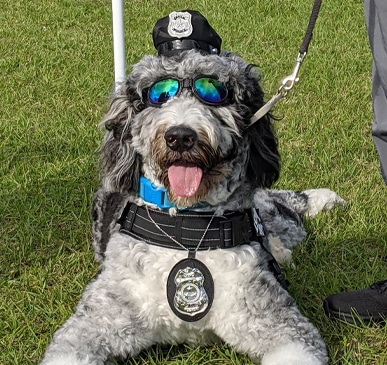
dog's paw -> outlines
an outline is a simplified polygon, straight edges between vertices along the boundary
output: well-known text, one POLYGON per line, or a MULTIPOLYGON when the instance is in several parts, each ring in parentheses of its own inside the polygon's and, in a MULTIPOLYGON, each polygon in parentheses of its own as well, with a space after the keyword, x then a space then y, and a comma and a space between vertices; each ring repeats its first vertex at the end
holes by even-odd
MULTIPOLYGON (((291 343, 287 344, 285 343, 280 346, 276 347, 275 346, 266 353, 264 355, 260 364, 262 365, 326 365, 327 364, 326 360, 325 351, 316 348, 308 347, 304 344, 291 343)), ((323 345, 319 339, 317 339, 318 345, 323 345)))
POLYGON ((40 365, 70 365, 68 364, 75 365, 86 365, 95 364, 96 362, 89 359, 89 356, 87 356, 81 360, 76 354, 68 354, 62 353, 64 354, 53 355, 51 356, 50 354, 44 358, 40 365))
POLYGON ((321 188, 319 189, 313 189, 305 190, 302 192, 308 196, 308 208, 304 216, 312 217, 322 211, 328 211, 333 209, 334 207, 339 206, 343 207, 348 203, 332 190, 325 188, 321 188))

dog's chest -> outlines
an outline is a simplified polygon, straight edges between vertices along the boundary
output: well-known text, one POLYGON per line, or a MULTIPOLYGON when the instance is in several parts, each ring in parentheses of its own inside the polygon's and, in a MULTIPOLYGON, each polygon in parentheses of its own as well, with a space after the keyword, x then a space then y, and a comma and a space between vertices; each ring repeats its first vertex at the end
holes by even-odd
MULTIPOLYGON (((167 281, 172 269, 180 261, 188 257, 187 251, 156 247, 136 240, 126 235, 116 234, 109 243, 105 263, 111 277, 109 281, 115 282, 118 290, 122 291, 121 295, 126 296, 135 302, 144 317, 151 318, 153 323, 161 325, 166 322, 172 323, 177 327, 182 325, 186 327, 187 323, 178 319, 169 306, 167 296, 167 281)), ((205 317, 209 326, 214 313, 218 311, 228 311, 227 306, 231 307, 235 305, 230 298, 237 300, 242 296, 248 295, 248 289, 247 284, 252 276, 259 275, 259 248, 247 244, 230 249, 225 249, 197 252, 196 258, 207 267, 213 279, 214 287, 214 295, 212 308, 205 317)))

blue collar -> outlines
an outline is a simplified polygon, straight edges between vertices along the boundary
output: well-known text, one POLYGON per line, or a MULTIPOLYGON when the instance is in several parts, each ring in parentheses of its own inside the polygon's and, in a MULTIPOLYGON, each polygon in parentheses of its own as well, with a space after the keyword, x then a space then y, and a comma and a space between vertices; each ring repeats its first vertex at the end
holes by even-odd
POLYGON ((152 182, 141 175, 140 180, 139 197, 145 201, 156 205, 162 209, 166 209, 176 206, 171 202, 170 202, 167 196, 165 188, 159 188, 155 186, 152 182))
MULTIPOLYGON (((170 209, 168 208, 176 207, 174 203, 170 202, 167 195, 165 188, 159 188, 155 186, 152 182, 143 176, 140 177, 139 197, 143 199, 146 202, 157 205, 160 209, 170 209)), ((197 204, 191 207, 177 207, 179 210, 192 209, 199 209, 205 206, 201 204, 197 204)))

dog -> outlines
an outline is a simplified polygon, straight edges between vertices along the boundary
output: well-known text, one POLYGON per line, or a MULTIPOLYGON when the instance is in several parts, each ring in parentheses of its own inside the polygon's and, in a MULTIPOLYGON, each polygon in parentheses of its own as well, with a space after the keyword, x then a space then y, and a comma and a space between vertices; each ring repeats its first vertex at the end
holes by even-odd
POLYGON ((55 334, 40 364, 45 365, 71 364, 76 365, 106 364, 112 358, 128 358, 155 344, 185 344, 205 345, 223 341, 262 365, 322 365, 328 363, 325 345, 317 330, 300 312, 286 288, 286 283, 275 260, 284 263, 290 260, 289 253, 306 235, 301 218, 345 203, 337 194, 328 189, 313 189, 300 192, 269 189, 279 176, 280 158, 270 113, 251 125, 251 117, 264 103, 264 93, 259 85, 260 75, 258 70, 234 53, 220 50, 220 38, 200 13, 187 10, 173 13, 158 21, 154 29, 154 41, 159 54, 145 56, 135 65, 119 91, 113 97, 110 108, 100 124, 106 129, 101 152, 102 179, 93 201, 92 213, 95 256, 100 265, 99 273, 87 286, 75 312, 55 334))

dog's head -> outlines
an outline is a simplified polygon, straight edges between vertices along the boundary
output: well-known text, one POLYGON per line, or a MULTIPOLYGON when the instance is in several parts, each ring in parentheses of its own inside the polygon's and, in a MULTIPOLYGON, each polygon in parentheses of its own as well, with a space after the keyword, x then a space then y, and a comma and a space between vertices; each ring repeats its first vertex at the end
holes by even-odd
POLYGON ((259 85, 259 75, 256 69, 244 61, 241 57, 229 52, 223 52, 218 55, 204 55, 196 50, 188 50, 172 57, 156 56, 146 56, 134 66, 119 94, 112 101, 108 112, 102 122, 107 130, 103 146, 102 160, 104 172, 103 185, 108 191, 137 192, 140 175, 144 176, 157 186, 166 188, 170 201, 179 206, 189 207, 199 202, 215 205, 226 202, 236 190, 270 186, 279 176, 279 155, 270 115, 265 116, 249 127, 251 117, 264 103, 264 94, 259 85))

